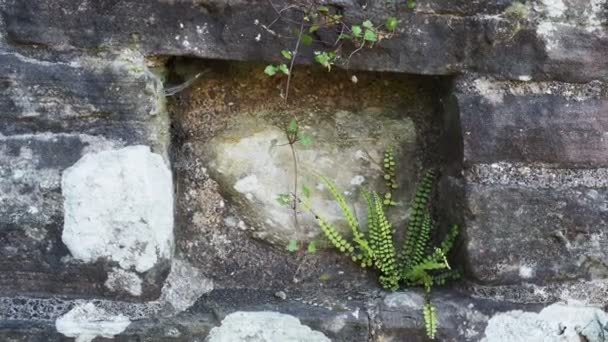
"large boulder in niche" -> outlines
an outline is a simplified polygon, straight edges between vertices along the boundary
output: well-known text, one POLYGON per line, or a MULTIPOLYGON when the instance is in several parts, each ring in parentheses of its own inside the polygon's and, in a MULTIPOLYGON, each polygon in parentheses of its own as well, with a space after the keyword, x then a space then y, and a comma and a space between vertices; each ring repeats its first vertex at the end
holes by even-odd
POLYGON ((62 179, 62 190, 64 197, 65 220, 62 238, 74 258, 87 262, 93 262, 100 258, 106 258, 116 262, 125 270, 133 269, 141 273, 149 270, 162 260, 171 259, 173 240, 173 190, 171 173, 161 156, 151 152, 148 146, 131 146, 120 149, 87 154, 71 167, 64 171, 62 179))
MULTIPOLYGON (((314 210, 346 231, 346 225, 339 207, 327 190, 323 189, 317 174, 323 175, 334 182, 353 206, 361 221, 365 219, 365 202, 361 195, 361 189, 385 191, 382 164, 384 151, 393 146, 397 157, 399 189, 394 194, 399 201, 394 213, 398 214, 397 221, 404 221, 408 203, 416 181, 417 167, 415 124, 410 118, 384 115, 373 109, 357 113, 341 111, 336 113, 314 114, 302 120, 301 130, 313 136, 314 144, 306 147, 299 143, 294 144, 298 162, 298 193, 302 197, 302 185, 312 190, 310 199, 314 210)), ((235 126, 209 141, 207 153, 209 170, 237 206, 256 237, 273 243, 286 244, 290 239, 313 240, 320 232, 313 216, 300 208, 297 229, 292 210, 276 201, 279 195, 294 193, 294 160, 284 130, 263 119, 248 119, 244 114, 235 126)), ((290 116, 284 119, 289 122, 290 116)))

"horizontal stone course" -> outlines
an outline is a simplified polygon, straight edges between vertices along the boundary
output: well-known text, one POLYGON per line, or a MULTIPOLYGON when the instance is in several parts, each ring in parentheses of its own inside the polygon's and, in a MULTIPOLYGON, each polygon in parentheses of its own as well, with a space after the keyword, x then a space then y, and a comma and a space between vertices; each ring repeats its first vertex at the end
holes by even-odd
MULTIPOLYGON (((405 6, 385 7, 383 3, 364 5, 354 1, 327 3, 339 10, 351 24, 370 18, 381 24, 388 15, 395 15, 403 20, 396 37, 380 42, 376 48, 367 50, 353 57, 348 66, 352 69, 443 75, 474 71, 510 79, 525 77, 541 80, 551 79, 578 82, 608 78, 608 48, 604 12, 590 2, 570 3, 558 13, 547 3, 536 1, 517 7, 505 0, 478 3, 429 0, 420 2, 416 10, 408 10, 405 6)), ((167 1, 123 0, 107 4, 77 4, 64 0, 37 2, 7 0, 0 12, 6 24, 6 34, 9 40, 20 43, 86 49, 136 47, 147 55, 189 55, 203 58, 276 61, 280 59, 279 51, 295 42, 288 38, 292 31, 281 19, 268 30, 263 27, 276 20, 276 13, 286 6, 284 1, 273 1, 273 7, 267 1, 215 1, 202 4, 195 1, 167 1), (84 17, 91 19, 88 23, 81 22, 84 17)), ((328 43, 301 49, 301 63, 312 63, 313 51, 332 45, 328 43)), ((333 44, 335 33, 327 32, 328 38, 333 44)), ((288 20, 295 20, 288 14, 284 14, 288 20)))
POLYGON ((460 79, 457 83, 455 93, 460 111, 464 144, 465 164, 472 165, 479 163, 511 162, 548 163, 574 167, 587 166, 600 167, 608 165, 608 118, 605 114, 608 109, 608 87, 605 83, 596 81, 584 84, 571 84, 556 82, 499 81, 484 77, 471 76, 460 79))

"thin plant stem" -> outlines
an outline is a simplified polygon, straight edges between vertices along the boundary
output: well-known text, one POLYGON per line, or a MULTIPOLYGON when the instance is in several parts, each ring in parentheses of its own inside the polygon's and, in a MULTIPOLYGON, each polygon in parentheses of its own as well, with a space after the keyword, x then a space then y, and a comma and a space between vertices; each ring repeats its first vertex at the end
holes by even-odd
POLYGON ((285 104, 287 105, 288 101, 290 84, 292 76, 292 72, 294 67, 298 52, 301 40, 303 33, 305 22, 303 18, 300 25, 300 27, 297 41, 295 47, 295 48, 293 52, 288 74, 285 91, 285 104))

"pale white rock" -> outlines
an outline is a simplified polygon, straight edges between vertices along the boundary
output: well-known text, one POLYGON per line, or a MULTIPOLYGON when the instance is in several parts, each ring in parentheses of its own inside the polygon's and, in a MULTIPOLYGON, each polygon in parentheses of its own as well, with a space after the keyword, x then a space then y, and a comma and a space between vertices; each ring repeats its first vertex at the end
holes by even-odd
MULTIPOLYGON (((318 173, 334 182, 358 214, 361 220, 365 220, 366 204, 361 195, 362 189, 383 192, 385 188, 382 167, 383 153, 390 147, 394 147, 397 155, 399 188, 395 194, 399 208, 404 210, 414 190, 417 168, 416 149, 416 130, 413 121, 406 117, 386 116, 376 110, 370 110, 357 113, 342 111, 333 113, 320 114, 318 126, 308 128, 303 124, 301 130, 313 137, 313 144, 308 147, 297 142, 294 147, 298 163, 298 197, 304 196, 303 185, 310 191, 310 202, 313 208, 328 221, 346 232, 350 231, 338 204, 319 180, 318 173)), ((291 196, 294 192, 294 160, 283 129, 262 118, 253 118, 248 114, 243 114, 234 125, 211 140, 206 149, 206 162, 213 177, 228 194, 229 200, 238 207, 241 216, 253 230, 253 236, 275 244, 286 245, 291 239, 314 240, 319 232, 315 218, 304 210, 300 210, 297 230, 292 210, 278 201, 279 196, 286 195, 291 196)), ((403 222, 405 217, 394 217, 396 224, 403 222)), ((394 210, 403 213, 407 211, 394 210)))
POLYGON ((120 149, 87 154, 71 167, 63 172, 62 179, 65 219, 62 239, 74 258, 86 262, 93 262, 99 258, 107 258, 117 262, 125 270, 133 268, 139 272, 146 272, 162 259, 170 259, 172 253, 173 235, 173 189, 171 172, 160 155, 151 152, 148 146, 131 146, 120 149))
POLYGON ((80 303, 68 312, 56 320, 55 325, 58 332, 66 336, 75 338, 77 342, 89 342, 99 336, 107 338, 111 338, 123 332, 130 325, 130 320, 126 317, 122 315, 111 315, 101 308, 96 307, 93 303, 80 303))
POLYGON ((210 332, 206 340, 208 342, 232 342, 237 341, 260 342, 328 342, 332 341, 322 333, 314 330, 302 324, 296 317, 289 315, 271 311, 249 312, 238 311, 227 316, 222 321, 221 326, 213 328, 210 332))
POLYGON ((129 293, 134 296, 140 296, 142 293, 142 280, 136 273, 123 270, 119 268, 115 268, 115 269, 108 273, 108 277, 104 285, 110 290, 114 292, 123 290, 129 293))
POLYGON ((598 308, 576 304, 555 303, 545 308, 538 313, 516 310, 497 314, 488 321, 483 342, 527 342, 531 341, 540 342, 579 342, 583 340, 591 342, 602 342, 603 327, 608 323, 608 315, 598 308))
POLYGON ((201 270, 191 265, 186 261, 175 258, 172 262, 171 270, 162 289, 160 300, 162 302, 171 304, 175 312, 180 312, 185 310, 192 306, 200 296, 213 290, 213 282, 204 276, 201 270))

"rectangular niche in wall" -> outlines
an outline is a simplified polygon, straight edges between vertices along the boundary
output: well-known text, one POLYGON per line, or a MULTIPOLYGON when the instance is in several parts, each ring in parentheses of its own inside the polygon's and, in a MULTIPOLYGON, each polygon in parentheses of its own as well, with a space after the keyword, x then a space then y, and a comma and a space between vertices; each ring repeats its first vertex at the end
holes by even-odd
POLYGON ((297 285, 300 290, 319 286, 341 288, 373 287, 375 280, 341 255, 323 248, 324 241, 311 213, 298 204, 295 216, 292 203, 280 203, 296 192, 299 196, 309 196, 313 209, 345 229, 338 206, 316 176, 320 174, 336 183, 360 216, 366 211, 361 193, 364 189, 386 192, 382 162, 385 150, 393 149, 398 164, 397 181, 399 187, 392 193, 397 203, 390 213, 394 221, 403 225, 414 187, 425 168, 442 166, 448 159, 441 157, 445 137, 442 98, 450 83, 449 79, 431 77, 377 73, 349 72, 297 66, 285 105, 285 76, 270 77, 264 74, 264 65, 256 64, 207 61, 179 58, 168 62, 168 82, 179 84, 202 72, 202 76, 188 88, 172 97, 169 104, 172 117, 173 143, 172 159, 177 188, 176 236, 177 252, 202 269, 216 281, 216 288, 287 288, 297 285), (313 240, 320 248, 315 255, 296 253, 290 256, 285 248, 295 240, 302 247, 313 240), (290 145, 287 133, 296 121, 300 140, 290 145))

